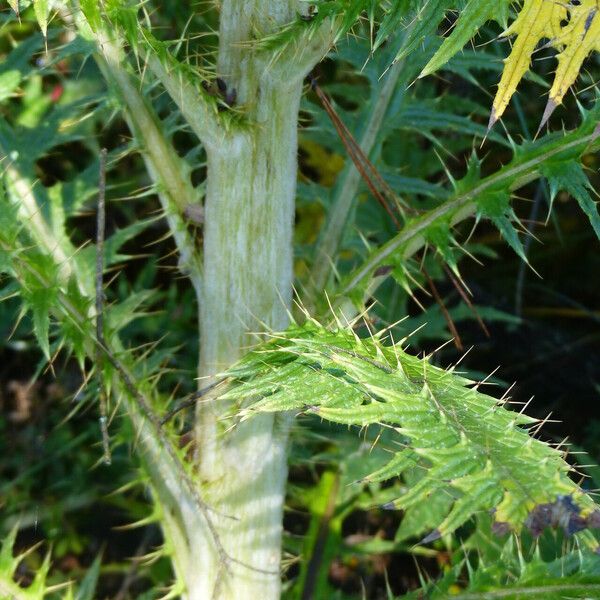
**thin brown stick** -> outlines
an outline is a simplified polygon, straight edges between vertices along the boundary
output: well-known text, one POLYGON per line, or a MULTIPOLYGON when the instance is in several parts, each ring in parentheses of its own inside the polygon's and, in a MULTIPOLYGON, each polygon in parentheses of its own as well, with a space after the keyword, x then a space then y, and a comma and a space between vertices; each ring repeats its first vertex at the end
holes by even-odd
MULTIPOLYGON (((105 224, 106 168, 107 149, 103 148, 100 152, 98 198, 96 228, 96 271, 95 283, 96 335, 99 340, 104 340, 104 294, 103 283, 105 224)), ((110 465, 112 461, 111 457, 110 440, 108 430, 107 397, 103 379, 104 373, 104 357, 101 350, 97 345, 95 355, 100 415, 99 419, 102 441, 104 461, 106 465, 110 465)))
MULTIPOLYGON (((315 79, 311 77, 311 86, 314 90, 335 127, 345 148, 360 174, 374 196, 390 216, 399 231, 400 223, 386 199, 390 198, 394 201, 397 211, 402 214, 402 207, 399 199, 369 159, 364 153, 362 149, 337 113, 326 95, 318 85, 315 79)), ((444 303, 426 269, 422 266, 422 271, 428 280, 429 286, 436 301, 439 305, 454 339, 457 349, 462 350, 462 343, 456 327, 444 303)), ((465 293, 452 278, 453 283, 462 297, 465 293)), ((404 208, 413 213, 418 212, 411 207, 404 204, 404 208)), ((476 316, 487 333, 485 326, 475 311, 476 316)), ((467 297, 467 304, 473 311, 474 308, 467 297)))
POLYGON ((396 227, 400 228, 400 222, 390 207, 385 197, 380 191, 372 179, 370 174, 375 170, 371 163, 367 160, 360 147, 337 114, 326 95, 313 78, 311 84, 323 106, 335 127, 341 140, 349 154, 361 176, 369 188, 371 192, 393 221, 396 227))
POLYGON ((454 275, 448 265, 444 263, 443 267, 447 275, 462 299, 466 304, 476 319, 483 332, 489 338, 492 336, 476 308, 471 301, 467 293, 458 279, 454 275))
POLYGON ((390 213, 390 209, 386 199, 393 201, 398 212, 402 215, 404 210, 415 215, 418 211, 401 200, 385 180, 370 160, 345 124, 339 116, 332 105, 327 96, 318 85, 315 79, 311 78, 311 85, 336 128, 344 145, 361 176, 367 181, 363 174, 368 171, 369 175, 367 176, 369 180, 374 179, 378 186, 375 186, 373 181, 367 183, 371 191, 381 204, 386 207, 386 212, 390 213))
POLYGON ((372 170, 369 164, 365 160, 364 154, 338 115, 326 96, 319 87, 315 83, 315 90, 324 107, 335 127, 341 140, 354 164, 373 195, 393 221, 396 227, 399 228, 400 224, 398 219, 390 207, 385 197, 378 188, 372 178, 372 170))
POLYGON ((433 280, 423 267, 422 271, 426 278, 430 289, 434 298, 440 307, 440 308, 447 323, 454 340, 454 344, 459 351, 463 351, 463 346, 462 341, 455 325, 437 289, 433 280))

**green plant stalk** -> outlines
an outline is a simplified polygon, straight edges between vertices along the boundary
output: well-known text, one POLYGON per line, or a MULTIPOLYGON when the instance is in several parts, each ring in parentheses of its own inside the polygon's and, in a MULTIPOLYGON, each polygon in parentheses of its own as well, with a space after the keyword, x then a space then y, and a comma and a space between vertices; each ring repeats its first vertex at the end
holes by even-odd
POLYGON ((564 155, 569 158, 578 153, 591 150, 597 146, 597 136, 592 133, 575 131, 549 144, 547 148, 541 148, 529 157, 525 156, 514 164, 509 164, 464 192, 460 192, 439 206, 408 222, 398 234, 376 251, 357 269, 348 277, 339 291, 338 306, 347 304, 347 297, 369 277, 373 277, 367 287, 366 296, 371 295, 385 277, 372 275, 379 266, 384 265, 391 256, 403 248, 403 258, 408 259, 420 250, 426 243, 424 233, 433 223, 449 219, 451 227, 475 215, 477 208, 476 200, 478 196, 493 189, 505 187, 513 191, 540 177, 539 167, 546 161, 564 155))
MULTIPOLYGON (((296 3, 290 0, 226 1, 221 6, 217 71, 229 90, 236 88, 237 104, 244 113, 244 125, 223 130, 218 144, 207 143, 207 183, 205 205, 203 285, 199 300, 201 341, 199 376, 208 379, 225 370, 260 339, 260 331, 285 328, 289 321, 293 279, 293 229, 297 172, 297 122, 304 77, 328 49, 330 25, 302 45, 292 44, 277 58, 245 45, 255 32, 263 35, 296 19, 296 3)), ((198 405, 195 442, 198 479, 208 504, 219 508, 216 523, 224 547, 230 555, 255 569, 233 564, 229 575, 223 575, 215 553, 207 557, 206 538, 195 538, 199 554, 203 556, 185 579, 189 599, 215 598, 225 599, 258 598, 268 600, 279 598, 281 588, 280 565, 283 510, 287 469, 287 439, 291 416, 286 414, 264 415, 243 423, 235 421, 239 407, 218 399, 198 405)))
MULTIPOLYGON (((219 150, 208 152, 208 171, 204 237, 204 283, 200 302, 201 346, 200 377, 216 375, 237 360, 258 338, 248 332, 259 332, 267 328, 279 329, 287 327, 292 294, 292 241, 296 172, 296 128, 301 88, 300 81, 288 86, 280 82, 263 82, 261 86, 261 102, 256 108, 256 128, 250 133, 234 134, 223 141, 219 150)), ((236 408, 223 401, 199 405, 196 438, 199 472, 209 503, 235 519, 220 519, 219 529, 224 545, 237 558, 273 574, 268 575, 247 570, 236 572, 219 598, 279 598, 280 575, 279 569, 284 489, 287 476, 287 418, 270 415, 232 427, 231 417, 236 408)), ((213 577, 218 574, 217 564, 202 564, 202 579, 193 587, 209 586, 193 598, 207 598, 213 577)))
POLYGON ((147 169, 156 187, 162 207, 180 255, 179 264, 180 268, 190 279, 196 290, 200 290, 202 269, 201 258, 194 240, 187 227, 184 216, 187 207, 201 203, 199 195, 189 181, 189 168, 177 155, 171 143, 166 139, 156 116, 129 74, 123 66, 123 58, 118 42, 100 32, 98 42, 102 58, 99 62, 100 67, 107 82, 113 86, 123 103, 125 117, 139 146, 147 169))

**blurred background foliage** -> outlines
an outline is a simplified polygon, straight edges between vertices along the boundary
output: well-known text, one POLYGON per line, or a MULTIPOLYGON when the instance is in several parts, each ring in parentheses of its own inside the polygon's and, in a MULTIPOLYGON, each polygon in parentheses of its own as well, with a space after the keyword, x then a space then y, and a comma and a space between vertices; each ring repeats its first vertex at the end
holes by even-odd
MULTIPOLYGON (((496 229, 486 223, 460 225, 455 238, 469 241, 454 255, 478 312, 490 333, 486 336, 432 252, 423 259, 461 338, 463 350, 445 342, 451 337, 442 307, 425 290, 416 266, 410 295, 391 278, 377 290, 367 322, 374 330, 391 325, 395 340, 411 334, 409 348, 412 353, 435 353, 434 362, 446 366, 461 360, 461 369, 478 379, 494 372, 489 382, 500 396, 509 386, 517 408, 535 395, 529 414, 557 419, 545 426, 543 436, 557 442, 566 437, 589 454, 576 456, 581 463, 597 463, 600 458, 600 248, 587 219, 569 194, 560 194, 548 221, 550 193, 545 183, 535 182, 520 190, 514 210, 531 235, 522 237, 533 272, 501 239, 496 229)), ((51 550, 48 582, 80 581, 80 598, 158 598, 171 577, 168 561, 152 551, 162 543, 143 484, 126 444, 117 443, 123 423, 113 426, 113 465, 103 466, 93 386, 86 385, 76 361, 58 351, 50 367, 34 339, 30 317, 22 313, 9 282, 4 282, 0 315, 0 525, 4 537, 16 527, 15 553, 34 548, 19 562, 15 576, 24 586, 33 580, 51 550)), ((112 262, 108 301, 140 312, 140 318, 129 319, 123 337, 133 346, 158 344, 154 357, 165 370, 159 384, 167 394, 182 395, 193 390, 196 360, 195 301, 189 285, 178 273, 174 245, 162 220, 154 218, 161 209, 111 91, 107 89, 86 43, 68 32, 57 14, 50 23, 47 42, 38 31, 31 8, 18 21, 8 9, 0 11, 0 135, 13 135, 45 194, 62 196, 69 230, 84 250, 94 234, 94 198, 100 147, 109 149, 108 235, 119 233, 112 262)), ((471 538, 472 526, 427 548, 413 545, 427 532, 428 510, 435 510, 436 499, 410 522, 393 512, 370 508, 385 503, 387 488, 368 489, 358 481, 357 468, 377 459, 370 430, 360 437, 344 428, 299 420, 293 439, 285 542, 286 594, 288 598, 395 598, 441 576, 441 597, 461 594, 469 579, 465 559, 504 566, 478 573, 485 581, 505 585, 508 572, 515 582, 527 582, 528 571, 547 569, 549 577, 568 574, 568 557, 553 565, 564 544, 558 533, 543 537, 535 555, 531 539, 517 549, 532 562, 512 568, 516 550, 485 534, 485 522, 471 538)), ((436 76, 414 80, 440 42, 430 39, 404 61, 391 102, 393 116, 382 124, 370 156, 385 180, 414 208, 433 208, 448 196, 452 181, 466 175, 468 159, 474 149, 483 160, 482 174, 491 174, 511 159, 511 141, 533 138, 553 67, 545 49, 501 122, 485 141, 489 109, 508 42, 497 40, 498 28, 490 27, 436 76)), ((318 233, 344 170, 352 167, 343 144, 314 92, 308 86, 300 116, 299 181, 296 222, 296 269, 299 291, 304 287, 318 233)), ((392 41, 370 58, 369 29, 359 27, 317 69, 313 75, 332 101, 339 116, 358 139, 396 51, 392 41)), ((204 5, 191 20, 188 2, 172 2, 151 15, 162 38, 171 39, 188 30, 185 54, 203 69, 215 47, 215 37, 193 35, 217 27, 217 12, 204 5)), ((388 217, 363 185, 339 266, 342 276, 372 247, 388 241, 396 231, 388 217)), ((589 109, 597 100, 598 55, 590 60, 576 91, 552 119, 552 129, 576 127, 582 121, 577 102, 589 109)), ((191 133, 179 122, 168 122, 168 128, 180 155, 189 161, 193 185, 204 185, 204 157, 191 133)), ((598 154, 584 156, 593 187, 598 190, 598 154)), ((168 115, 168 98, 149 88, 147 92, 161 115, 168 115)), ((597 470, 588 468, 590 489, 600 486, 597 470)))

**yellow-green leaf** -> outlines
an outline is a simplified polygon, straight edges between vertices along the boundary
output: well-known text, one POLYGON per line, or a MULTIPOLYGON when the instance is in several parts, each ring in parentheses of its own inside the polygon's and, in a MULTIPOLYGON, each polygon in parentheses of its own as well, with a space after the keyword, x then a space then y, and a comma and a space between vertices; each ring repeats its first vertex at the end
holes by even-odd
POLYGON ((542 118, 540 128, 546 123, 567 92, 576 80, 584 61, 591 52, 600 50, 600 9, 597 0, 582 0, 578 3, 562 3, 545 0, 526 0, 515 22, 504 32, 503 36, 517 35, 511 54, 505 62, 505 66, 490 118, 490 127, 501 117, 506 108, 520 81, 529 69, 533 54, 540 41, 544 39, 548 40, 548 45, 555 47, 558 51, 558 65, 546 108, 542 118))
POLYGON ((19 14, 19 0, 8 0, 8 3, 9 5, 18 16, 19 14))
POLYGON ((565 95, 577 78, 584 61, 591 52, 600 50, 600 11, 597 0, 583 0, 579 6, 574 6, 570 8, 571 17, 568 25, 564 28, 558 41, 564 48, 558 57, 558 66, 555 76, 554 82, 549 95, 549 99, 542 122, 542 127, 554 110, 562 101, 565 95))
POLYGON ((529 69, 533 52, 541 39, 555 40, 561 36, 561 21, 566 18, 567 12, 563 5, 545 0, 525 0, 524 6, 514 23, 504 32, 503 36, 517 35, 511 54, 506 60, 502 76, 494 102, 490 119, 490 128, 501 117, 517 87, 523 77, 529 69))
POLYGON ((50 9, 48 0, 34 0, 33 4, 34 8, 35 15, 43 35, 46 37, 47 33, 48 18, 50 9))

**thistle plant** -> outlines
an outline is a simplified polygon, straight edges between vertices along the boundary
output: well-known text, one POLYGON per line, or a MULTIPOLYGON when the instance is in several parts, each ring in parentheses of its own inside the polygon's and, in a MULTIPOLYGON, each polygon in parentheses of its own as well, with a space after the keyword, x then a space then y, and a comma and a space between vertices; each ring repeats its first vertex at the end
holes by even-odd
MULTIPOLYGON (((392 327, 359 337, 367 305, 390 278, 410 296, 431 277, 419 264, 446 269, 462 290, 459 263, 468 240, 458 238, 462 222, 489 220, 515 252, 527 262, 512 201, 514 192, 543 177, 553 197, 565 190, 577 201, 600 238, 600 217, 581 158, 596 151, 599 104, 582 109, 578 127, 519 143, 495 130, 541 39, 557 51, 558 66, 540 128, 544 127, 575 81, 586 56, 598 49, 600 20, 595 1, 556 3, 547 0, 366 2, 362 0, 337 0, 309 3, 292 0, 225 0, 214 6, 188 8, 190 29, 164 33, 160 2, 13 0, 3 23, 35 17, 42 33, 15 44, 0 69, 3 102, 30 92, 37 76, 29 58, 41 52, 92 58, 109 91, 62 102, 0 123, 0 154, 2 158, 0 265, 7 288, 31 314, 35 337, 49 365, 62 353, 79 362, 85 381, 97 377, 100 426, 106 462, 122 415, 147 485, 173 568, 172 598, 279 598, 283 592, 281 554, 290 432, 296 417, 306 416, 378 433, 374 442, 387 451, 351 484, 372 491, 386 510, 403 510, 405 523, 416 520, 429 502, 432 510, 413 531, 422 546, 454 535, 457 529, 487 514, 495 536, 540 535, 547 526, 562 530, 586 554, 576 566, 570 553, 573 586, 561 591, 588 595, 599 588, 582 574, 599 546, 593 531, 600 526, 600 510, 572 475, 561 451, 534 437, 542 423, 505 406, 509 398, 492 398, 466 377, 408 353, 404 341, 394 342, 392 327), (196 339, 198 391, 182 402, 163 390, 160 353, 132 347, 126 330, 151 294, 147 289, 106 306, 101 299, 110 279, 102 272, 125 260, 120 248, 158 219, 164 220, 176 249, 178 270, 194 293, 197 307, 196 339), (296 203, 311 191, 298 185, 298 125, 303 95, 317 88, 304 82, 325 56, 337 54, 370 80, 370 95, 352 124, 339 106, 337 128, 351 156, 328 195, 328 210, 303 272, 295 280, 293 240, 296 203), (110 187, 111 171, 124 155, 139 151, 162 213, 142 221, 134 220, 94 246, 77 242, 67 219, 97 204, 96 161, 73 182, 45 187, 36 182, 36 162, 61 144, 83 138, 103 165, 104 157, 91 125, 102 111, 118 113, 127 124, 132 141, 109 150, 102 172, 110 187), (459 71, 462 48, 492 19, 515 44, 503 70, 488 126, 410 100, 410 84, 445 67, 459 71), (500 144, 511 157, 501 169, 483 174, 481 154, 474 149, 465 176, 442 187, 389 172, 380 160, 383 139, 419 125, 423 132, 450 126, 465 137, 500 144), (364 181, 398 223, 380 244, 366 242, 349 267, 341 265, 364 181), (454 27, 441 42, 437 29, 451 11, 457 11, 454 27), (195 141, 183 155, 174 138, 182 130, 195 141), (199 163, 204 170, 201 183, 191 176, 199 163), (191 427, 181 448, 182 424, 191 427)), ((313 105, 313 123, 333 134, 328 114, 313 105)), ((12 544, 6 543, 6 577, 13 591, 12 544)), ((530 583, 528 567, 521 565, 514 586, 530 583)), ((45 570, 35 583, 43 591, 45 570)))

